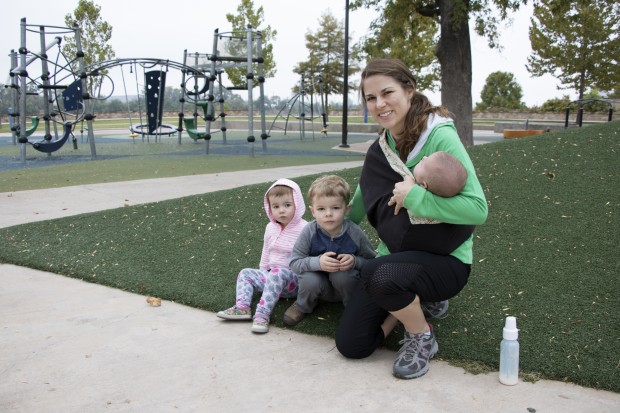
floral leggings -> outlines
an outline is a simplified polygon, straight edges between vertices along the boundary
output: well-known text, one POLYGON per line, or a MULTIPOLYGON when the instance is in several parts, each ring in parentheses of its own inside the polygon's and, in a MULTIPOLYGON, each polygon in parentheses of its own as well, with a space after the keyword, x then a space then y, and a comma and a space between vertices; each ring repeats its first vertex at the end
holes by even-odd
POLYGON ((291 298, 296 297, 298 290, 298 278, 296 274, 289 269, 282 269, 276 268, 269 270, 264 270, 247 268, 240 271, 237 277, 236 290, 236 306, 250 306, 254 289, 263 292, 257 306, 255 316, 262 316, 268 319, 280 297, 287 298, 291 298))

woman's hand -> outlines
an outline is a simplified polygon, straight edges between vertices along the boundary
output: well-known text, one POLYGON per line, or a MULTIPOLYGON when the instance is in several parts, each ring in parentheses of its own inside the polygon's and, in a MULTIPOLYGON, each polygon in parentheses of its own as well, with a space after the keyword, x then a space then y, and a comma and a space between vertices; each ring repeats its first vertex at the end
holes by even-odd
POLYGON ((398 214, 400 210, 403 206, 404 200, 408 192, 412 189, 415 184, 413 177, 407 176, 403 181, 396 184, 393 191, 393 195, 388 202, 388 206, 395 205, 395 210, 394 215, 398 214))

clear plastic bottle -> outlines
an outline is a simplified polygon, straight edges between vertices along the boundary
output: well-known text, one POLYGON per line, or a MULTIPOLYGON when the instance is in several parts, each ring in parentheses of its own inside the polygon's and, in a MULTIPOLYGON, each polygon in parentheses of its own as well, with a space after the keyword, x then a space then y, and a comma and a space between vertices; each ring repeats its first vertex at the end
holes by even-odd
POLYGON ((500 345, 500 357, 499 380, 502 384, 509 385, 515 385, 518 383, 519 361, 519 352, 518 331, 515 317, 509 315, 506 319, 503 331, 503 339, 500 345))

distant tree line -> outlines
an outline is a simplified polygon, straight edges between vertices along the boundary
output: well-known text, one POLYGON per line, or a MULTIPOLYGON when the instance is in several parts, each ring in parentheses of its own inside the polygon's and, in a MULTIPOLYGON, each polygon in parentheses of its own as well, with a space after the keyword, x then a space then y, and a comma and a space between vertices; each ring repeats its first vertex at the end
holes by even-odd
MULTIPOLYGON (((480 112, 493 112, 522 111, 556 113, 563 113, 572 101, 568 95, 558 98, 553 98, 546 101, 541 105, 528 107, 522 101, 522 90, 512 74, 503 72, 495 72, 490 74, 481 93, 481 101, 476 104, 473 111, 480 112)), ((97 101, 94 106, 94 113, 122 113, 146 111, 144 96, 114 96, 105 100, 97 101)), ((182 89, 167 86, 164 95, 163 109, 167 112, 179 112, 182 89)), ((241 95, 224 89, 225 111, 248 109, 248 101, 241 95)), ((0 83, 0 113, 4 118, 8 113, 9 108, 14 106, 13 90, 0 83)), ((278 111, 284 107, 291 97, 284 98, 275 95, 264 97, 265 109, 270 112, 278 111)), ((27 103, 27 116, 42 114, 44 109, 43 97, 29 95, 27 103)), ((598 112, 607 112, 609 106, 603 102, 592 102, 584 105, 584 110, 591 113, 598 112)), ((590 90, 584 94, 584 99, 620 99, 619 95, 613 93, 603 96, 596 90, 590 90)), ((183 111, 186 115, 193 113, 194 104, 186 100, 183 111)), ((337 110, 342 108, 342 102, 330 102, 328 108, 337 110)), ((358 102, 351 102, 348 108, 356 108, 360 106, 358 102)), ((260 102, 258 98, 253 101, 256 109, 260 102)))

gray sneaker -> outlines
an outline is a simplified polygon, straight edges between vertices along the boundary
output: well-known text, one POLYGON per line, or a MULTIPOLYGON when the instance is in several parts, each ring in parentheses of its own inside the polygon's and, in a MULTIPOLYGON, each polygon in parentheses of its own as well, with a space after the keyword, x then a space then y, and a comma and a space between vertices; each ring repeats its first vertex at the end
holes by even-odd
POLYGON ((420 377, 428 372, 430 360, 438 351, 438 347, 431 325, 430 336, 423 333, 417 334, 412 334, 408 332, 404 332, 404 339, 399 343, 403 345, 398 352, 393 368, 393 375, 398 378, 405 379, 410 379, 420 377))
POLYGON ((433 302, 422 302, 421 304, 422 310, 424 314, 427 319, 431 318, 436 319, 443 319, 447 317, 449 303, 448 299, 443 301, 433 302))

